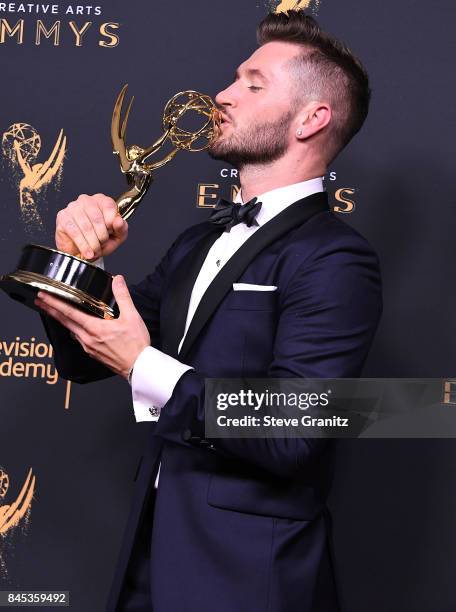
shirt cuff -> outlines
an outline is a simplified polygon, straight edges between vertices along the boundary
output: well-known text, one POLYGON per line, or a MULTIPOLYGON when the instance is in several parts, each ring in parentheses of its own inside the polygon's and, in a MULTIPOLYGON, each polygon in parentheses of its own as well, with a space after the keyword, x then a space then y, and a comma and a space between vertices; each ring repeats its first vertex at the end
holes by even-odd
POLYGON ((132 395, 135 418, 137 422, 144 421, 157 421, 160 415, 160 410, 169 400, 178 381, 185 372, 194 368, 186 365, 153 347, 148 345, 139 355, 135 361, 131 378, 132 395))

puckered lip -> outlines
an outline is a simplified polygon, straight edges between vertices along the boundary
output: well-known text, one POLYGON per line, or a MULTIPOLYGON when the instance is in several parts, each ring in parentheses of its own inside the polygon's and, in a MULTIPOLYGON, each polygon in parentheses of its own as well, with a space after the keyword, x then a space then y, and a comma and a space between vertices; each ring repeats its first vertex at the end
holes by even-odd
POLYGON ((222 124, 226 123, 230 123, 231 122, 227 115, 221 112, 220 114, 221 118, 221 122, 222 124))

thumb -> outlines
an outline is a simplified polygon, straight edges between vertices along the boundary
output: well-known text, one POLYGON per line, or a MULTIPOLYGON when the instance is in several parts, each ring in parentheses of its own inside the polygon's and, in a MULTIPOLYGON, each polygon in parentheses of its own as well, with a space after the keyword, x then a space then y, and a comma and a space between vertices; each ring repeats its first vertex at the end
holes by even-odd
POLYGON ((120 315, 126 314, 133 309, 135 309, 134 305, 124 278, 122 275, 117 275, 113 277, 112 286, 112 291, 119 308, 120 315))

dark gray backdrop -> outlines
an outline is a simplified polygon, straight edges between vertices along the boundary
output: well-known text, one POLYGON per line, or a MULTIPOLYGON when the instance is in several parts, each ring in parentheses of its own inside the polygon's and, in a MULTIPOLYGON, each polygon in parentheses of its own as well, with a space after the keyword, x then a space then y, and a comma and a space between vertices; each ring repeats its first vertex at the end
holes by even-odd
MULTIPOLYGON (((322 0, 317 10, 321 25, 348 42, 364 61, 372 77, 373 107, 363 131, 333 165, 326 184, 334 205, 337 189, 354 189, 355 210, 342 218, 361 231, 378 251, 383 270, 385 311, 365 372, 366 376, 419 377, 450 377, 455 374, 455 296, 452 271, 455 233, 454 192, 451 171, 454 153, 454 4, 448 0, 433 3, 411 0, 389 3, 322 0)), ((37 198, 44 207, 45 231, 27 229, 19 218, 18 182, 4 158, 0 178, 0 233, 1 273, 14 269, 21 245, 31 241, 52 245, 55 212, 80 193, 104 192, 116 196, 124 189, 123 179, 110 152, 109 126, 114 97, 126 81, 136 98, 129 125, 129 142, 147 145, 159 135, 162 106, 174 92, 194 88, 214 95, 231 81, 235 67, 255 48, 254 29, 266 11, 266 2, 253 0, 153 2, 100 1, 101 16, 65 15, 69 2, 58 2, 59 15, 0 13, 10 26, 24 18, 23 44, 7 36, 0 46, 1 78, 0 133, 18 121, 33 125, 42 137, 42 149, 36 163, 47 159, 61 127, 69 141, 59 188, 55 181, 37 198), (59 45, 45 38, 36 46, 35 31, 38 18, 48 27, 58 19, 61 23, 59 45), (117 22, 119 43, 114 49, 98 46, 100 23, 117 22), (92 22, 79 48, 67 23, 72 19, 79 25, 92 22)), ((13 503, 31 466, 36 476, 36 492, 28 517, 0 538, 0 588, 70 590, 73 610, 99 612, 103 607, 126 518, 134 473, 147 426, 134 423, 129 388, 123 380, 113 379, 86 386, 72 385, 69 408, 65 410, 66 381, 48 384, 43 379, 0 376, 0 466, 11 476, 10 489, 0 504, 13 503)), ((456 605, 452 576, 456 560, 456 497, 453 476, 456 465, 456 446, 453 440, 360 440, 341 443, 331 504, 334 516, 337 565, 346 612, 451 612, 456 605)), ((177 234, 189 225, 203 220, 209 211, 197 208, 197 184, 217 183, 220 195, 228 195, 233 180, 219 176, 225 166, 202 155, 183 154, 159 173, 140 211, 131 221, 129 242, 106 262, 111 271, 124 273, 132 283, 150 272, 177 234)), ((46 341, 37 315, 1 295, 0 341, 9 344, 17 338, 46 341)), ((0 366, 8 358, 0 351, 0 366)))

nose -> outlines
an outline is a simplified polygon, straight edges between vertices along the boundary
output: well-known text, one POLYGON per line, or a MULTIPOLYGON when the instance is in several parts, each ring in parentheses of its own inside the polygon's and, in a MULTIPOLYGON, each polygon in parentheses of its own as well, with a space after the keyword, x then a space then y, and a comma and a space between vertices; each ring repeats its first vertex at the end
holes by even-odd
POLYGON ((223 90, 218 93, 215 98, 215 101, 218 106, 222 108, 225 107, 231 107, 235 106, 235 99, 233 95, 233 87, 234 83, 229 86, 223 90))

